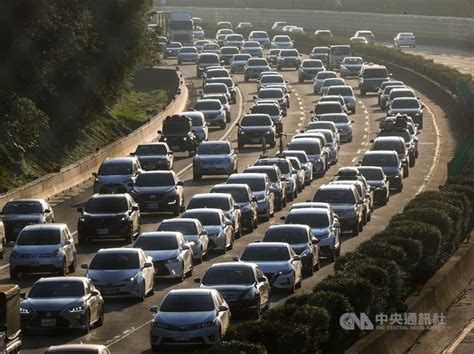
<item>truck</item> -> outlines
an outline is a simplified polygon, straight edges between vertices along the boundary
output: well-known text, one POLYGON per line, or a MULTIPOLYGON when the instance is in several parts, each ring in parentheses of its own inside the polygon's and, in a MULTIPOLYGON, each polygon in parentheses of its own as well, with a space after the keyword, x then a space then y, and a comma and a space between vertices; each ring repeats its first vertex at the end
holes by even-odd
POLYGON ((21 348, 21 329, 20 306, 20 289, 18 285, 10 284, 0 285, 0 353, 19 353, 21 348))
POLYGON ((166 13, 166 27, 168 40, 174 42, 181 42, 182 45, 193 45, 193 30, 194 24, 192 18, 191 12, 184 10, 179 10, 177 11, 171 11, 166 13))

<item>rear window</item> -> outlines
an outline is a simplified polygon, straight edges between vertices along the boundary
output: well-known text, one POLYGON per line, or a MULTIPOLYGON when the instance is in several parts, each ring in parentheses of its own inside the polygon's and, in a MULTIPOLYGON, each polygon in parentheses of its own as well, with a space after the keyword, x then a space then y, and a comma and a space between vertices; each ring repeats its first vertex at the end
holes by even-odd
POLYGON ((194 109, 199 111, 204 110, 219 110, 221 109, 221 105, 219 101, 215 100, 209 101, 202 100, 204 101, 200 101, 196 102, 194 109))
POLYGON ((263 89, 258 93, 258 97, 259 99, 278 98, 278 99, 283 97, 283 93, 281 90, 275 89, 263 89))
POLYGON ((364 79, 377 78, 386 78, 389 76, 386 68, 367 68, 363 70, 363 75, 362 75, 364 79))
POLYGON ((355 197, 353 192, 349 189, 343 188, 345 189, 322 189, 318 190, 314 198, 313 202, 323 202, 331 204, 355 204, 356 202, 355 197))
POLYGON ((334 72, 319 72, 316 77, 317 80, 322 80, 330 78, 337 78, 337 74, 334 72))
POLYGON ((167 149, 165 145, 163 144, 155 144, 151 145, 139 145, 136 150, 136 155, 141 156, 165 155, 167 154, 167 149))
POLYGON ((198 64, 220 64, 219 59, 216 55, 200 55, 198 59, 198 64))
POLYGON ((343 87, 332 87, 328 89, 328 95, 333 95, 350 96, 354 96, 354 94, 352 89, 350 86, 347 86, 343 87))
POLYGON ((314 111, 316 114, 333 113, 341 113, 342 111, 340 104, 317 104, 314 111))
POLYGON ((243 126, 270 126, 272 123, 271 118, 268 116, 259 115, 257 116, 244 116, 242 119, 240 124, 243 126))
POLYGON ((391 108, 398 109, 415 109, 420 108, 419 104, 417 100, 409 100, 401 99, 397 99, 392 102, 391 108))
POLYGON ((316 143, 299 142, 298 139, 295 141, 290 142, 289 146, 287 147, 291 150, 301 150, 305 151, 307 155, 318 155, 321 153, 320 146, 319 144, 315 142, 316 143))
POLYGON ((367 154, 363 156, 362 165, 369 166, 389 167, 394 166, 398 166, 398 162, 396 156, 392 154, 367 154))
POLYGON ((330 51, 332 55, 340 56, 345 55, 350 56, 351 54, 351 48, 348 46, 342 46, 334 47, 334 46, 330 48, 330 51))
POLYGON ((316 61, 316 60, 314 61, 304 61, 302 66, 306 68, 319 68, 323 66, 322 62, 320 61, 316 61))

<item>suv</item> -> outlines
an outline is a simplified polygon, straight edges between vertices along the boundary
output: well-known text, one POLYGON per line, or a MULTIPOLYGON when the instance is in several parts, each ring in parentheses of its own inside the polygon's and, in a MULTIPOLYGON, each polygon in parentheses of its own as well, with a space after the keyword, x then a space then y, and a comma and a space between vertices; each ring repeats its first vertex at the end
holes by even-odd
POLYGON ((282 68, 296 68, 296 69, 300 66, 301 62, 300 55, 297 49, 282 49, 279 53, 278 57, 277 58, 277 68, 278 70, 282 70, 282 68))
POLYGON ((361 69, 359 80, 359 88, 362 95, 366 95, 367 92, 377 92, 382 83, 383 82, 389 80, 390 76, 385 66, 379 65, 370 64, 368 65, 363 65, 361 69))
POLYGON ((260 43, 261 47, 265 49, 269 49, 270 47, 270 40, 267 32, 263 31, 253 31, 249 34, 248 39, 250 41, 256 41, 260 43))
POLYGON ((391 104, 387 116, 394 116, 398 114, 404 114, 410 116, 413 120, 415 124, 417 124, 419 129, 423 129, 423 112, 424 104, 420 104, 417 98, 405 97, 400 97, 394 99, 391 104))
POLYGON ((247 41, 243 43, 241 50, 242 54, 249 54, 253 57, 257 57, 261 58, 263 54, 263 52, 262 48, 259 43, 260 42, 254 41, 247 41))
POLYGON ((200 180, 203 175, 218 175, 225 174, 229 175, 237 172, 238 164, 237 154, 228 141, 208 141, 200 143, 193 161, 193 180, 196 181, 200 180))
POLYGON ((225 38, 225 46, 229 46, 234 47, 241 48, 241 47, 244 42, 244 37, 240 34, 227 34, 225 38))
POLYGON ((238 124, 238 131, 237 135, 238 145, 238 149, 243 148, 247 144, 263 144, 263 141, 272 148, 276 147, 276 130, 273 122, 268 114, 247 114, 243 116, 238 124))
POLYGON ((158 133, 160 136, 159 142, 166 142, 172 151, 182 151, 180 152, 188 151, 189 156, 193 156, 196 150, 198 140, 193 132, 191 119, 183 115, 179 115, 167 116, 163 122, 163 131, 159 130, 158 133))
POLYGON ((132 156, 136 156, 138 159, 143 170, 172 170, 174 165, 174 157, 172 152, 166 143, 154 142, 150 143, 145 143, 139 144, 135 151, 130 154, 132 156))
POLYGON ((119 158, 111 158, 104 161, 99 168, 98 172, 91 174, 95 177, 94 186, 94 193, 128 193, 132 188, 137 177, 142 171, 139 161, 136 157, 121 157, 119 158))
POLYGON ((234 54, 231 60, 230 67, 230 68, 231 73, 243 73, 245 72, 245 68, 248 61, 252 57, 248 54, 234 54))
POLYGON ((250 58, 245 66, 244 73, 244 79, 247 83, 251 78, 259 78, 261 72, 266 71, 270 71, 271 69, 266 59, 262 58, 250 58))
POLYGON ((207 67, 212 66, 220 65, 220 56, 214 53, 201 53, 198 58, 197 62, 196 71, 196 76, 201 77, 202 75, 205 71, 207 67))

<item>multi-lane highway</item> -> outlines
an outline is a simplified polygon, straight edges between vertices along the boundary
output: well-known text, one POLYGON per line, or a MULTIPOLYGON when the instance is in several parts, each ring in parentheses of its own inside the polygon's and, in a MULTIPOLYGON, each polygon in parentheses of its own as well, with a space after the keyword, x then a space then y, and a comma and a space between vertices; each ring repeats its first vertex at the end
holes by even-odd
MULTIPOLYGON (((26 353, 37 353, 54 344, 73 343, 105 343, 114 352, 134 353, 145 352, 150 349, 148 334, 152 314, 147 310, 150 306, 158 304, 167 291, 173 288, 184 288, 198 286, 189 278, 182 283, 156 281, 155 294, 142 303, 131 300, 106 300, 106 312, 104 325, 91 331, 88 335, 83 336, 79 333, 55 331, 51 334, 26 334, 23 338, 23 348, 26 353)), ((452 134, 441 109, 428 97, 418 94, 426 105, 424 130, 420 137, 420 155, 405 184, 403 192, 392 196, 388 205, 375 211, 371 221, 357 237, 343 236, 342 253, 353 250, 358 244, 386 226, 391 216, 401 210, 409 199, 425 188, 435 188, 445 180, 446 174, 445 167, 454 150, 452 134)), ((355 165, 365 151, 371 147, 370 140, 376 136, 379 122, 386 114, 378 108, 376 96, 370 95, 362 97, 358 96, 357 113, 349 117, 355 121, 353 142, 341 146, 338 165, 332 166, 326 177, 314 181, 295 201, 304 201, 312 198, 318 186, 327 182, 339 167, 355 165)), ((297 73, 293 70, 285 70, 283 73, 291 90, 291 107, 284 121, 284 130, 288 135, 285 144, 297 130, 304 129, 310 117, 309 112, 319 97, 313 93, 312 83, 308 81, 303 84, 298 83, 297 73)), ((236 133, 235 124, 241 114, 249 111, 256 91, 256 82, 244 82, 243 75, 234 75, 235 82, 239 84, 239 92, 237 103, 232 106, 232 122, 225 130, 215 129, 210 134, 209 140, 216 140, 226 138, 236 145, 236 133)), ((82 188, 59 197, 53 203, 57 222, 66 222, 72 231, 76 231, 77 207, 82 206, 93 193, 90 184, 82 188)), ((230 261, 233 256, 241 254, 246 244, 261 239, 268 226, 279 222, 280 216, 286 214, 288 207, 277 213, 269 222, 262 223, 253 233, 245 235, 235 242, 233 250, 224 255, 211 255, 208 260, 194 268, 194 277, 201 277, 211 263, 218 261, 230 261)), ((195 183, 192 178, 192 170, 188 167, 192 160, 183 154, 176 154, 175 169, 184 183, 186 202, 195 194, 209 191, 214 184, 224 182, 224 177, 206 177, 195 183)), ((123 246, 122 243, 97 243, 87 246, 78 245, 78 263, 88 263, 97 250, 102 247, 123 246)), ((180 68, 188 83, 192 100, 202 83, 201 79, 195 78, 195 65, 184 65, 180 68)), ((239 169, 254 163, 260 154, 260 147, 247 147, 239 150, 239 169)), ((322 269, 309 278, 304 279, 302 288, 297 293, 309 290, 319 281, 333 271, 332 264, 324 263, 322 269)), ((158 223, 168 215, 146 216, 142 217, 142 232, 156 230, 158 223)), ((9 284, 8 253, 4 260, 0 260, 0 282, 9 284)), ((26 292, 37 278, 30 276, 19 280, 20 287, 26 292)), ((272 305, 281 301, 288 295, 275 293, 271 299, 272 305)), ((347 84, 357 87, 357 80, 347 79, 347 84)), ((166 61, 165 65, 176 66, 176 61, 172 59, 166 61)), ((85 270, 79 269, 75 275, 83 275, 85 270)))

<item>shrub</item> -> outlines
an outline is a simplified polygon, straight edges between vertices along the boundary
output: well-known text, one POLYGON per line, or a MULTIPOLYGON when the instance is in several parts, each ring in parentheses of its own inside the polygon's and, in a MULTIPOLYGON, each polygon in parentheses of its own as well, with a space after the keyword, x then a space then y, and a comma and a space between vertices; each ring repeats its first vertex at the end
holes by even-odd
POLYGON ((407 266, 405 270, 409 275, 411 272, 419 262, 422 252, 422 243, 418 240, 413 239, 398 237, 385 237, 387 238, 380 238, 385 242, 392 245, 397 246, 403 249, 405 253, 407 266))
POLYGON ((423 222, 429 224, 436 226, 439 230, 441 234, 443 239, 449 237, 452 231, 453 223, 449 217, 446 212, 434 208, 426 207, 419 207, 415 209, 409 209, 405 212, 401 213, 406 220, 411 220, 423 222))
POLYGON ((343 255, 336 258, 336 260, 334 264, 334 268, 337 275, 338 272, 343 272, 345 269, 347 264, 353 261, 359 260, 363 260, 368 258, 368 256, 359 252, 348 252, 343 255))
POLYGON ((471 225, 471 229, 474 225, 474 187, 468 186, 469 185, 448 184, 441 190, 444 192, 452 192, 459 193, 465 195, 468 199, 470 203, 471 215, 470 214, 471 225))
POLYGON ((212 354, 265 354, 267 353, 266 349, 262 345, 251 343, 244 342, 244 341, 233 340, 231 341, 223 341, 207 350, 206 352, 212 354))
POLYGON ((474 176, 472 175, 462 175, 458 176, 450 176, 447 181, 446 184, 449 185, 453 184, 456 185, 464 185, 472 187, 474 187, 474 176))
POLYGON ((366 255, 372 258, 380 258, 394 261, 398 264, 404 269, 408 268, 409 264, 406 257, 405 251, 400 247, 392 245, 382 241, 370 239, 370 240, 364 242, 359 245, 356 250, 358 252, 366 255))

